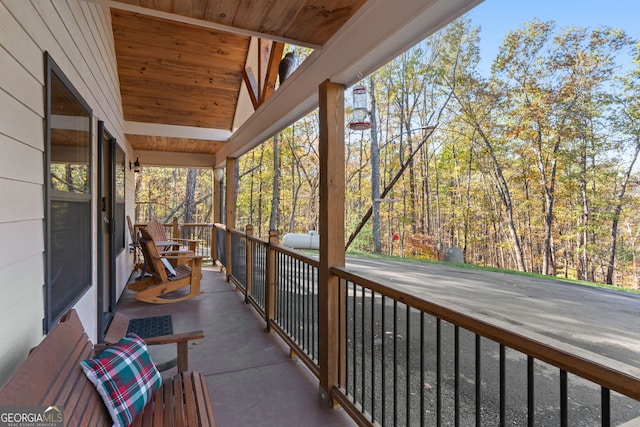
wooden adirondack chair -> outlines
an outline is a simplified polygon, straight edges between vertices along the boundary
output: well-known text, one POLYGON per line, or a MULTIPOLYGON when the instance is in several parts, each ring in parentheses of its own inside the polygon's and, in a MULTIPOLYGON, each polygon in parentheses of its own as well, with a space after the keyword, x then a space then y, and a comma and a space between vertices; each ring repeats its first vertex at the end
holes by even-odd
POLYGON ((135 299, 150 303, 170 303, 182 301, 195 297, 201 293, 200 286, 202 274, 201 272, 202 256, 196 256, 194 252, 186 253, 182 251, 169 251, 160 253, 155 242, 147 230, 142 229, 139 241, 145 260, 146 268, 151 276, 129 284, 127 288, 135 292, 135 299), (172 259, 182 261, 174 268, 163 261, 172 259), (177 291, 189 285, 189 292, 187 293, 177 291))
POLYGON ((197 240, 177 238, 169 236, 166 233, 165 227, 156 220, 152 220, 147 223, 146 228, 147 231, 153 240, 161 246, 163 245, 170 246, 175 250, 178 250, 180 246, 188 247, 189 250, 195 252, 197 240))
MULTIPOLYGON (((166 233, 164 225, 155 220, 151 220, 147 224, 145 228, 148 233, 156 243, 160 251, 160 252, 171 251, 191 252, 195 253, 197 241, 195 240, 170 237, 166 233)), ((184 262, 183 258, 180 257, 176 258, 171 258, 169 261, 174 267, 184 262)))
POLYGON ((126 214, 126 219, 129 232, 130 233, 131 241, 130 245, 132 250, 134 265, 134 271, 139 269, 143 269, 144 265, 139 257, 140 249, 140 245, 138 241, 138 234, 135 229, 132 223, 130 216, 126 214))

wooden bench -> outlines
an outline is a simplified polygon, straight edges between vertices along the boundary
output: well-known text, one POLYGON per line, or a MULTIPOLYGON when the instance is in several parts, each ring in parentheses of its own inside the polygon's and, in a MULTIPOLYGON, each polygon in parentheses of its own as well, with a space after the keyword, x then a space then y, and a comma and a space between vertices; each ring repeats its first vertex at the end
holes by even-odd
MULTIPOLYGON (((89 359, 95 356, 94 347, 88 338, 76 312, 72 310, 64 316, 60 322, 28 356, 0 391, 0 406, 64 406, 64 421, 66 426, 111 426, 113 422, 99 394, 92 383, 88 380, 79 364, 81 360, 89 359)), ((161 387, 134 421, 133 426, 215 426, 212 406, 205 378, 198 372, 185 371, 164 380, 161 387)))

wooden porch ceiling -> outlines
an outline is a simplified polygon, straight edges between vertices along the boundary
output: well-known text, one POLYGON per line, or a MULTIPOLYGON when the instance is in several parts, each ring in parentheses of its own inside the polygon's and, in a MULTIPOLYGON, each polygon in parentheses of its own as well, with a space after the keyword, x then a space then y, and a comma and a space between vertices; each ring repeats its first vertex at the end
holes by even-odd
POLYGON ((351 85, 476 5, 483 0, 403 0, 400 4, 386 0, 84 0, 110 6, 126 136, 143 164, 186 166, 223 165, 226 157, 238 157, 316 107, 318 86, 325 80, 351 85), (315 49, 281 88, 276 89, 276 72, 284 43, 315 49))
POLYGON ((275 88, 275 72, 267 73, 268 68, 276 69, 281 57, 267 53, 282 51, 282 45, 277 48, 276 43, 287 43, 311 47, 321 47, 367 0, 252 0, 248 1, 228 0, 93 0, 110 6, 123 112, 125 122, 135 124, 135 134, 125 127, 128 140, 135 150, 215 154, 233 132, 265 101, 275 88), (166 134, 156 125, 175 126, 176 131, 166 134), (258 48, 250 50, 252 39, 259 40, 258 48), (211 130, 211 137, 203 137, 203 130, 211 130), (243 103, 242 96, 251 101, 243 103), (246 82, 257 82, 252 87, 246 82))

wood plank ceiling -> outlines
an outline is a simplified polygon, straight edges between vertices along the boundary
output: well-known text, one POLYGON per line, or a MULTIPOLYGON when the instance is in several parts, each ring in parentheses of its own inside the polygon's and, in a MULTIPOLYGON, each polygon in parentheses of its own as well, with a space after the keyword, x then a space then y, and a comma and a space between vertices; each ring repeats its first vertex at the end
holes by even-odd
MULTIPOLYGON (((161 0, 119 0, 105 2, 110 5, 124 117, 126 121, 155 125, 174 125, 183 127, 233 131, 241 90, 244 83, 243 74, 248 68, 251 36, 305 46, 322 46, 367 0, 161 0)), ((159 135, 155 132, 145 135, 126 134, 134 150, 164 151, 214 154, 226 141, 159 135)), ((263 78, 267 73, 258 72, 263 78)))

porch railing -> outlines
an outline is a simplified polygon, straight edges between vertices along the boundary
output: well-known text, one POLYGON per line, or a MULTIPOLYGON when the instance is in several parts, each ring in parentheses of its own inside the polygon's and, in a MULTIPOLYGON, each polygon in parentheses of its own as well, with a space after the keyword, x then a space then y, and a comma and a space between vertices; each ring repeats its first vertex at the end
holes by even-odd
MULTIPOLYGON (((339 277, 339 321, 338 382, 331 390, 332 397, 361 425, 561 425, 614 425, 640 415, 640 380, 637 369, 548 338, 539 336, 509 324, 468 312, 462 308, 427 300, 353 273, 344 267, 333 267, 330 272, 339 277)), ((218 238, 230 239, 234 253, 232 274, 228 277, 263 316, 268 330, 278 333, 298 357, 318 376, 323 367, 319 365, 318 262, 315 258, 279 245, 274 234, 268 241, 237 230, 226 230, 216 223, 218 238)), ((218 252, 219 261, 226 255, 218 252)))

